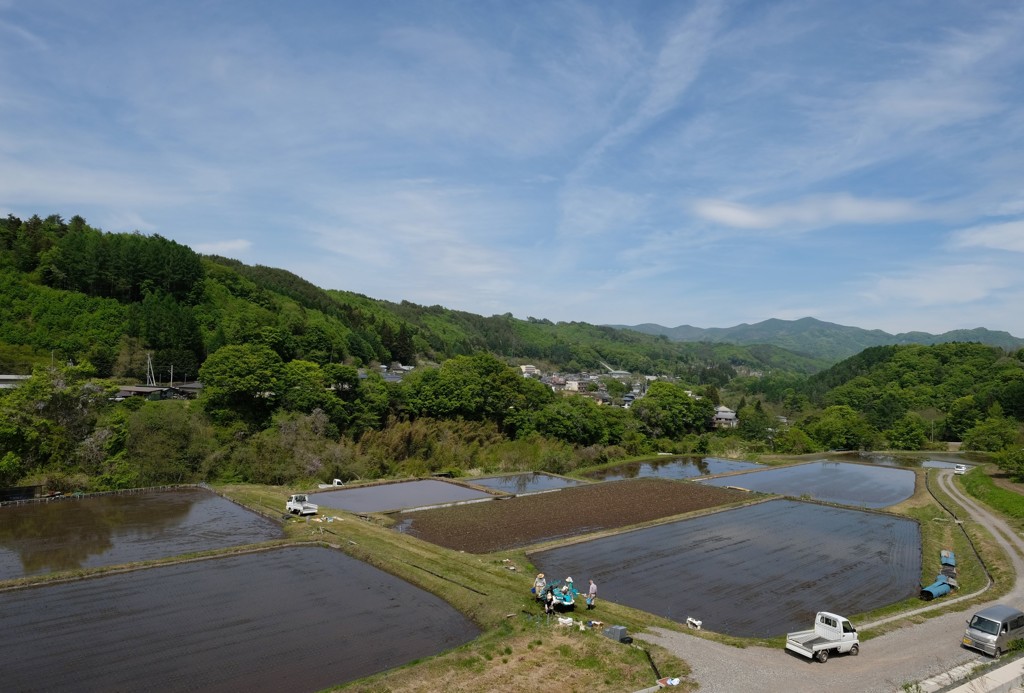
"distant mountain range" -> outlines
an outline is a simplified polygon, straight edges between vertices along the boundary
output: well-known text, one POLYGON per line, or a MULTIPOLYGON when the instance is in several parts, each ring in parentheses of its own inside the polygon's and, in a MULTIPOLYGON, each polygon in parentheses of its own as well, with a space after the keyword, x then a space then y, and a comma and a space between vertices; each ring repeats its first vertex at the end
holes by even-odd
POLYGON ((663 335, 676 342, 707 342, 743 345, 766 344, 780 347, 804 355, 836 362, 858 353, 869 347, 884 345, 922 344, 927 345, 951 342, 977 342, 1010 350, 1024 348, 1024 339, 1015 337, 1004 331, 994 331, 983 328, 950 331, 937 335, 921 332, 907 332, 893 335, 880 330, 868 330, 821 321, 814 318, 807 317, 796 320, 770 319, 753 324, 742 324, 725 328, 702 328, 686 325, 670 328, 655 324, 625 325, 610 325, 617 329, 626 329, 653 335, 663 335))

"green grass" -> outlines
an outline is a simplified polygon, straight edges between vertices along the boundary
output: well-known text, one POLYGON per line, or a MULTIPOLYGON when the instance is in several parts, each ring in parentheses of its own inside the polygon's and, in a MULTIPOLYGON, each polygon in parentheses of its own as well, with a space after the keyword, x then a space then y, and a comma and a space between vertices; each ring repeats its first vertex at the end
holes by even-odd
POLYGON ((975 471, 961 477, 964 488, 972 496, 1001 513, 1015 520, 1024 521, 1024 496, 1014 491, 999 487, 990 476, 979 471, 975 471))

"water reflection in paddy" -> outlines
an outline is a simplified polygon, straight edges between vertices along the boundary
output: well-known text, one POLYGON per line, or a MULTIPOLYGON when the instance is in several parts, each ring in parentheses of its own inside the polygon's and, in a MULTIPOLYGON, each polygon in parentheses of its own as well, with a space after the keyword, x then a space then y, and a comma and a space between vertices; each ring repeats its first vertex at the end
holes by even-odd
POLYGON ((528 473, 524 474, 513 474, 483 478, 465 479, 469 483, 507 493, 520 494, 571 487, 581 485, 583 482, 542 473, 528 473))
POLYGON ((957 464, 969 464, 975 460, 960 453, 930 453, 927 457, 906 454, 874 452, 859 452, 857 453, 836 453, 823 455, 826 460, 835 461, 864 462, 881 466, 915 468, 953 469, 957 464))
POLYGON ((430 479, 384 484, 311 494, 311 501, 327 508, 335 508, 353 512, 377 512, 480 499, 493 498, 491 494, 452 483, 430 479))
POLYGON ((630 463, 587 473, 586 477, 604 481, 611 481, 632 478, 644 478, 648 477, 674 479, 682 479, 723 474, 740 471, 760 469, 764 466, 754 462, 707 457, 671 457, 664 459, 630 463))
POLYGON ((271 540, 284 537, 280 525, 203 489, 177 489, 124 495, 103 495, 0 507, 0 580, 64 570, 112 565, 271 540))
POLYGON ((761 492, 795 496, 807 495, 818 500, 871 508, 880 508, 896 504, 910 497, 914 493, 915 475, 912 470, 841 462, 819 461, 811 463, 773 469, 723 478, 706 480, 701 482, 719 486, 733 485, 761 492))
POLYGON ((70 691, 315 691, 386 670, 467 642, 480 632, 472 623, 440 598, 341 552, 317 547, 296 547, 175 565, 0 594, 5 631, 18 634, 4 641, 3 690, 70 691))

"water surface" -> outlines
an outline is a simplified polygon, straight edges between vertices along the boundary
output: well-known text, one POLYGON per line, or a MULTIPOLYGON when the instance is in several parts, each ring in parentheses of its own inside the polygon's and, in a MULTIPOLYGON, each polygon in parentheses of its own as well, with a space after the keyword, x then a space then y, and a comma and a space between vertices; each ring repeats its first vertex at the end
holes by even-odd
POLYGON ((338 551, 317 547, 296 547, 167 566, 56 585, 0 593, 0 611, 4 620, 2 689, 12 691, 288 691, 292 693, 315 691, 373 674, 466 643, 479 633, 478 628, 440 598, 338 551))
POLYGON ((430 479, 391 483, 310 494, 310 501, 329 508, 335 508, 353 512, 380 512, 480 499, 494 498, 491 494, 449 482, 430 479))
POLYGON ((687 520, 675 522, 531 554, 533 564, 548 575, 573 575, 578 585, 594 578, 602 597, 681 622, 689 616, 703 621, 706 629, 735 636, 768 637, 809 627, 817 611, 826 610, 850 616, 918 594, 921 567, 919 526, 913 521, 888 515, 786 500, 776 500, 687 520))
POLYGON ((542 473, 526 473, 524 474, 513 474, 489 477, 465 479, 465 481, 474 485, 486 487, 497 491, 519 495, 535 492, 572 487, 585 483, 579 481, 542 473))
POLYGON ((913 470, 843 462, 819 461, 715 479, 710 479, 699 482, 719 486, 733 485, 755 491, 800 497, 804 495, 822 501, 872 508, 879 508, 897 504, 913 495, 915 484, 915 475, 913 470))
POLYGON ((100 495, 0 507, 0 580, 59 571, 113 565, 277 539, 284 536, 282 528, 278 523, 249 511, 207 490, 189 488, 118 495, 100 495))
POLYGON ((668 457, 664 459, 629 463, 588 473, 586 477, 604 481, 611 481, 632 478, 643 478, 648 477, 674 479, 684 479, 723 474, 739 471, 751 470, 763 468, 760 464, 748 461, 732 460, 710 457, 668 457))

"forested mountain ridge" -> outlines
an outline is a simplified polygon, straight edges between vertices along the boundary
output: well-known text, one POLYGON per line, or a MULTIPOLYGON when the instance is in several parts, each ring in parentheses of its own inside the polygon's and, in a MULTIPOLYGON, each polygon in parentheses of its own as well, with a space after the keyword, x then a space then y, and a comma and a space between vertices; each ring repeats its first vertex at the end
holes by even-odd
POLYGON ((687 325, 670 328, 650 323, 632 326, 614 325, 619 329, 628 329, 652 335, 663 335, 673 341, 689 342, 731 343, 740 345, 770 344, 801 354, 831 362, 835 362, 858 353, 869 347, 888 345, 915 344, 927 345, 954 342, 977 342, 1010 350, 1024 348, 1024 340, 1003 331, 994 331, 983 328, 950 331, 937 335, 917 331, 895 334, 840 325, 807 317, 796 320, 770 319, 753 324, 742 324, 726 328, 700 328, 687 325))
MULTIPOLYGON (((671 342, 665 337, 580 323, 476 315, 435 306, 385 302, 344 291, 325 291, 287 271, 204 255, 160 236, 102 233, 78 218, 9 218, 0 221, 0 372, 32 374, 16 388, 0 390, 0 486, 41 482, 56 490, 118 488, 207 480, 299 485, 317 479, 423 475, 435 472, 544 470, 565 473, 580 466, 659 452, 742 455, 770 452, 798 453, 841 448, 919 450, 952 438, 976 449, 1024 457, 1020 446, 1024 401, 1024 350, 1010 351, 978 344, 874 347, 830 367, 774 346, 671 342), (600 406, 592 397, 564 394, 510 366, 526 362, 548 369, 605 371, 606 365, 633 372, 632 382, 646 391, 629 406, 600 406), (121 384, 143 378, 151 354, 159 382, 201 379, 203 388, 198 400, 117 398, 121 384), (387 381, 372 364, 397 361, 422 364, 397 382, 387 381), (739 428, 715 430, 711 420, 719 402, 739 410, 739 428), (642 373, 666 376, 649 383, 642 373)), ((631 383, 607 377, 585 381, 589 396, 622 405, 631 383)))
POLYGON ((152 354, 157 371, 167 380, 173 367, 175 375, 195 374, 207 356, 226 344, 261 343, 275 350, 284 360, 355 364, 435 362, 484 350, 517 363, 533 362, 547 369, 604 371, 603 364, 637 373, 678 375, 698 384, 723 384, 739 372, 783 370, 810 374, 828 363, 794 354, 777 347, 673 343, 662 337, 580 323, 556 323, 536 319, 518 320, 509 314, 486 317, 436 306, 426 307, 407 302, 396 304, 345 291, 325 290, 285 270, 244 264, 230 258, 198 255, 185 246, 158 236, 107 233, 94 229, 78 216, 66 222, 57 215, 23 220, 12 216, 0 221, 0 296, 6 299, 0 305, 0 371, 27 373, 33 364, 55 359, 74 362, 89 361, 101 376, 145 377, 145 354, 152 354))

